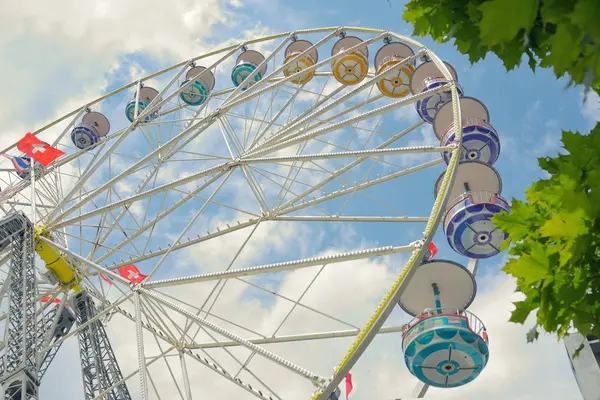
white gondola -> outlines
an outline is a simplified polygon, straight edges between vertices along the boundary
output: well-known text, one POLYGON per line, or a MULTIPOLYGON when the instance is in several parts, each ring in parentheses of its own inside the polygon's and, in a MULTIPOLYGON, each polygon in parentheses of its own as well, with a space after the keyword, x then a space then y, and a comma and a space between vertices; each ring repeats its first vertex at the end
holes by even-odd
POLYGON ((192 106, 198 106, 205 103, 210 93, 214 89, 215 83, 215 76, 211 71, 201 66, 194 66, 186 74, 186 78, 181 86, 185 85, 192 80, 194 81, 184 89, 180 94, 180 99, 185 103, 192 106))
POLYGON ((377 82, 377 87, 383 95, 393 98, 400 98, 410 94, 410 83, 411 77, 415 69, 415 61, 402 65, 397 65, 403 60, 414 55, 414 51, 408 46, 402 43, 396 42, 389 42, 379 49, 375 56, 374 63, 377 75, 388 69, 393 68, 386 75, 377 82))
MULTIPOLYGON (((442 221, 445 234, 449 244, 457 253, 473 259, 480 259, 493 257, 499 253, 502 243, 508 236, 492 222, 492 218, 499 213, 511 211, 507 201, 501 196, 502 182, 500 175, 493 167, 486 163, 478 161, 462 161, 457 167, 453 183, 449 190, 449 201, 442 221)), ((434 191, 436 196, 443 176, 443 172, 436 182, 434 191)))
MULTIPOLYGON (((495 129, 490 123, 490 116, 487 107, 480 101, 472 97, 463 97, 459 100, 461 112, 461 122, 463 134, 462 143, 460 154, 460 161, 480 161, 492 165, 497 161, 500 151, 500 143, 499 136, 495 129)), ((440 108, 434 120, 433 126, 435 134, 440 140, 442 146, 447 146, 455 142, 455 132, 453 120, 453 108, 450 102, 440 108)), ((446 152, 442 154, 446 163, 449 163, 450 157, 450 153, 446 152)))
POLYGON ((486 365, 489 358, 488 340, 483 323, 473 314, 465 310, 475 299, 477 287, 474 275, 469 270, 458 263, 448 260, 425 261, 417 267, 398 303, 403 310, 415 317, 404 329, 402 343, 406 364, 410 372, 421 381, 433 387, 456 387, 464 385, 477 378, 486 365))
POLYGON ((110 130, 110 123, 106 116, 99 112, 88 111, 83 117, 81 123, 77 124, 71 133, 71 139, 76 147, 83 150, 94 146, 100 139, 108 134, 110 130))
POLYGON ((235 67, 233 68, 231 77, 233 82, 236 87, 241 85, 244 83, 242 90, 246 90, 251 86, 262 79, 266 72, 267 68, 266 63, 260 67, 256 73, 254 73, 258 67, 266 59, 260 52, 253 50, 244 50, 237 58, 235 67), (254 78, 247 79, 252 76, 254 78))
MULTIPOLYGON (((354 85, 359 83, 368 75, 368 47, 364 44, 353 51, 342 56, 336 59, 332 62, 332 73, 337 81, 344 85, 354 85)), ((346 36, 337 41, 332 48, 332 57, 363 42, 360 38, 353 36, 346 36)))
MULTIPOLYGON (((449 80, 445 78, 437 66, 433 61, 428 61, 418 66, 412 75, 410 85, 410 90, 413 95, 421 93, 427 90, 430 90, 449 83, 449 80)), ((419 115, 425 122, 432 123, 439 109, 445 104, 451 101, 451 92, 449 91, 439 92, 417 101, 416 108, 419 115)), ((444 62, 450 73, 452 80, 457 81, 457 74, 454 68, 449 64, 444 62)), ((460 95, 462 95, 462 89, 457 86, 460 95)))
MULTIPOLYGON (((318 52, 316 48, 312 49, 302 56, 299 55, 314 45, 310 42, 305 40, 296 40, 287 47, 285 51, 285 57, 284 64, 289 64, 284 67, 283 72, 286 77, 299 73, 315 64, 318 60, 318 52)), ((300 85, 309 82, 314 76, 314 69, 298 76, 289 82, 300 85)))

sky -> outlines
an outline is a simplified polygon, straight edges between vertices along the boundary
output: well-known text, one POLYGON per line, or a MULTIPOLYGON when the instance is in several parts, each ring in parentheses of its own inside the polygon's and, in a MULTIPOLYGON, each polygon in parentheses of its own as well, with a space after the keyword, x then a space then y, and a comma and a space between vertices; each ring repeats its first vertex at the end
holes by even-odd
MULTIPOLYGON (((2 146, 15 142, 25 131, 30 131, 92 99, 139 77, 190 57, 241 40, 290 30, 329 26, 357 26, 379 28, 410 36, 411 28, 401 20, 402 3, 379 0, 367 4, 358 1, 300 2, 252 0, 156 1, 106 0, 90 3, 62 0, 50 3, 41 1, 33 7, 15 2, 4 4, 0 22, 0 77, 3 89, 0 93, 0 124, 3 128, 2 146)), ((550 70, 540 70, 533 74, 526 66, 507 73, 499 60, 492 56, 472 66, 451 44, 439 45, 426 38, 416 38, 457 69, 460 84, 469 94, 482 100, 491 112, 491 121, 501 135, 502 152, 495 166, 503 177, 503 196, 522 198, 525 188, 545 174, 537 167, 536 157, 556 154, 560 147, 560 130, 587 131, 600 117, 599 99, 590 97, 584 105, 581 88, 566 89, 566 80, 556 80, 550 70)), ((490 362, 479 378, 464 387, 448 390, 430 390, 427 399, 581 399, 562 343, 544 333, 535 344, 526 344, 525 335, 532 323, 531 319, 523 326, 508 323, 515 284, 500 269, 506 258, 504 254, 482 262, 478 274, 478 294, 470 309, 486 323, 490 338, 490 362)), ((395 243, 396 228, 369 227, 343 230, 333 226, 280 224, 261 228, 238 262, 242 265, 253 265, 395 243)), ((361 326, 396 277, 399 262, 407 258, 402 257, 367 260, 368 268, 349 261, 334 270, 325 269, 318 285, 305 300, 361 326)), ((416 382, 404 366, 399 337, 392 334, 377 339, 353 371, 355 388, 351 400, 408 397, 416 382)), ((271 330, 285 308, 279 300, 234 282, 229 289, 228 301, 219 304, 215 311, 261 329, 271 330)), ((76 367, 77 344, 72 340, 63 347, 42 385, 43 399, 79 398, 81 391, 80 374, 76 367)), ((245 234, 194 248, 173 259, 178 268, 173 275, 211 271, 213 266, 226 264, 245 234)), ((343 353, 349 342, 341 340, 329 348, 326 342, 308 348, 276 346, 272 349, 328 374, 336 360, 320 360, 319 352, 343 353)), ((246 393, 222 384, 208 369, 189 366, 194 388, 211 398, 246 398, 246 393)), ((137 363, 126 322, 116 316, 108 328, 123 370, 133 370, 137 363)), ((433 180, 441 172, 440 168, 423 179, 408 180, 398 201, 415 215, 421 213, 421 196, 431 196, 433 180)), ((294 298, 312 277, 311 271, 301 270, 281 276, 263 278, 253 281, 294 298)), ((253 360, 253 368, 272 373, 283 399, 298 398, 295 385, 262 360, 253 360)), ((299 311, 287 329, 303 331, 322 330, 327 324, 299 311)), ((130 92, 103 104, 103 112, 113 120, 121 114, 130 92)), ((185 207, 163 234, 172 241, 194 210, 185 207)), ((234 218, 215 208, 196 229, 234 218)), ((462 260, 447 247, 440 229, 434 239, 441 249, 439 257, 462 260)), ((431 144, 430 133, 422 130, 406 144, 431 144)), ((243 198, 244 189, 232 184, 224 196, 243 198)), ((189 299, 200 293, 182 285, 176 295, 189 299)), ((406 321, 406 316, 395 311, 390 320, 406 321)), ((349 212, 359 210, 366 202, 349 204, 349 212)), ((402 227, 407 235, 418 236, 417 228, 402 227)), ((202 143, 214 152, 225 152, 212 146, 210 139, 202 143)), ((157 380, 167 385, 168 378, 156 372, 157 380)), ((178 175, 160 177, 165 183, 178 175)))

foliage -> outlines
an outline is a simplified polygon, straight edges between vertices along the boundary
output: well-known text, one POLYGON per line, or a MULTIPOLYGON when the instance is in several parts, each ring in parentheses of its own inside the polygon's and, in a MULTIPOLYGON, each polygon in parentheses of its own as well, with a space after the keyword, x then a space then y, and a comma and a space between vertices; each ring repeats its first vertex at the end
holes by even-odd
POLYGON ((503 246, 509 249, 510 258, 503 270, 517 279, 517 289, 525 295, 525 300, 516 302, 510 321, 523 324, 532 311, 537 310, 536 326, 527 336, 529 342, 537 339, 537 326, 548 332, 557 333, 559 338, 563 337, 571 325, 583 335, 592 334, 600 338, 600 130, 600 121, 588 135, 563 131, 562 141, 567 154, 561 154, 554 158, 547 157, 538 159, 540 167, 549 173, 550 177, 534 183, 526 190, 526 202, 513 199, 511 212, 499 214, 492 221, 510 236, 503 246))
POLYGON ((413 34, 421 36, 431 35, 437 42, 447 42, 453 39, 456 46, 461 53, 467 54, 472 63, 484 58, 489 51, 496 54, 504 63, 508 71, 519 65, 525 54, 529 65, 535 71, 536 67, 553 68, 557 77, 570 76, 572 84, 583 84, 600 94, 600 2, 596 0, 408 0, 403 18, 414 26, 413 34))
MULTIPOLYGON (((511 212, 494 217, 494 222, 510 236, 504 245, 512 256, 503 270, 517 279, 518 290, 525 295, 525 299, 516 303, 510 321, 523 324, 531 312, 536 310, 536 324, 527 334, 527 341, 537 340, 539 327, 562 338, 573 325, 582 335, 592 334, 600 336, 600 122, 589 135, 564 131, 562 141, 568 154, 539 159, 540 167, 549 173, 550 178, 535 182, 526 192, 526 202, 513 199, 511 212)), ((453 41, 459 51, 467 55, 473 64, 491 52, 497 54, 509 71, 519 66, 525 57, 534 72, 537 67, 552 68, 558 78, 568 75, 571 85, 582 84, 600 94, 600 2, 596 0, 408 0, 403 18, 414 26, 414 35, 431 35, 438 43, 453 41)))

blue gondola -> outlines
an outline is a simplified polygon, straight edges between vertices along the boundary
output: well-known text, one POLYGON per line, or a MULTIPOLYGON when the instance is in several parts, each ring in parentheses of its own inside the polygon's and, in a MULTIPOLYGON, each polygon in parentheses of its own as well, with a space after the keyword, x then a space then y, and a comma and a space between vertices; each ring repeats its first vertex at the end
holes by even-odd
MULTIPOLYGON (((410 90, 413 96, 449 83, 450 81, 443 74, 434 62, 430 61, 426 61, 417 67, 412 74, 410 84, 410 90)), ((417 101, 416 104, 416 109, 420 117, 427 123, 433 123, 436 114, 443 105, 451 101, 451 93, 448 89, 448 91, 436 93, 417 101)), ((454 68, 449 63, 444 63, 454 81, 457 81, 457 74, 454 68)), ((457 85, 459 96, 463 95, 462 89, 457 85)))
MULTIPOLYGON (((467 120, 463 125, 463 135, 459 161, 480 161, 492 166, 497 160, 500 153, 500 143, 499 136, 494 127, 486 121, 472 119, 474 120, 467 120)), ((442 141, 443 147, 455 142, 455 131, 453 127, 447 131, 442 141)), ((450 160, 450 152, 444 152, 442 156, 447 165, 450 160)))
POLYGON ((75 146, 80 149, 86 149, 96 145, 101 138, 107 135, 110 130, 110 123, 106 117, 101 113, 88 110, 82 119, 81 123, 77 124, 71 133, 71 139, 75 146))
POLYGON ((215 84, 215 78, 212 72, 203 67, 200 66, 191 68, 187 73, 185 81, 181 85, 182 87, 188 84, 193 79, 193 83, 189 84, 180 94, 180 99, 185 103, 191 106, 199 106, 205 103, 210 93, 213 89, 215 84))
POLYGON ((85 149, 94 145, 98 142, 99 136, 97 132, 93 127, 89 125, 84 123, 79 123, 73 130, 71 134, 71 138, 76 147, 80 149, 85 149))
MULTIPOLYGON (((127 118, 130 122, 133 122, 135 118, 135 106, 136 102, 134 98, 127 104, 125 113, 127 118)), ((141 101, 141 100, 137 103, 139 104, 138 109, 138 116, 148 106, 150 102, 146 101, 141 101)), ((158 111, 149 114, 144 120, 145 123, 150 122, 158 116, 158 111)))
POLYGON ((244 81, 246 83, 241 90, 245 90, 257 82, 261 80, 266 72, 266 63, 257 71, 256 71, 259 66, 266 58, 259 52, 252 50, 245 50, 237 57, 236 64, 232 71, 231 78, 235 87, 240 86, 244 81), (254 76, 247 82, 246 82, 250 76, 254 76))
MULTIPOLYGON (((447 103, 451 102, 451 91, 447 91, 435 93, 416 102, 416 110, 420 117, 427 123, 433 123, 436 114, 441 107, 447 103)), ((425 86, 423 91, 431 90, 449 83, 449 81, 442 77, 433 77, 425 80, 425 86)), ((462 89, 457 85, 459 96, 463 95, 462 89)))
MULTIPOLYGON (((499 136, 495 128, 490 124, 490 115, 488 109, 482 102, 475 98, 467 96, 464 96, 459 99, 459 104, 461 112, 461 122, 463 133, 462 142, 459 161, 477 161, 482 162, 491 166, 497 161, 500 151, 500 141, 499 136)), ((447 103, 440 108, 436 114, 433 124, 434 133, 440 140, 442 146, 446 146, 455 142, 455 125, 453 104, 447 103)), ((449 163, 450 156, 450 152, 446 152, 442 155, 446 163, 449 163)))
MULTIPOLYGON (((158 95, 158 91, 154 88, 141 86, 138 103, 138 116, 143 112, 158 95)), ((135 93, 133 99, 129 101, 126 107, 125 112, 127 118, 130 122, 134 121, 135 117, 136 97, 135 93)), ((158 117, 159 113, 159 108, 153 107, 153 111, 144 118, 144 122, 147 123, 158 117)), ((155 103, 161 102, 159 98, 155 103)))
POLYGON ((471 258, 480 259, 492 257, 499 253, 502 242, 507 238, 507 234, 502 231, 491 221, 492 217, 502 212, 510 212, 510 207, 507 201, 499 195, 491 193, 473 191, 465 193, 451 204, 444 217, 443 226, 449 245, 458 253, 471 258))
POLYGON ((489 358, 489 352, 487 336, 484 326, 479 319, 469 312, 461 310, 427 310, 418 316, 410 323, 403 333, 402 345, 406 364, 410 372, 422 382, 434 387, 447 388, 462 386, 474 380, 486 366, 489 358))

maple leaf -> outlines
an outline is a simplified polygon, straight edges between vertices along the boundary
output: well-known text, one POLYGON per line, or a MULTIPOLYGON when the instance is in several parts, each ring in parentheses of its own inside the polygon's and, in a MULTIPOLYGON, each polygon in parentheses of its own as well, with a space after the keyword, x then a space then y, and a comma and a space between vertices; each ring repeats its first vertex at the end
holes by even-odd
MULTIPOLYGON (((539 327, 562 338, 572 326, 583 335, 592 334, 600 337, 600 261, 600 123, 587 134, 562 131, 563 154, 538 159, 540 167, 550 174, 550 178, 537 180, 526 191, 526 201, 513 200, 510 212, 496 215, 492 221, 509 236, 502 246, 512 256, 502 270, 516 278, 518 291, 525 295, 525 300, 516 303, 511 318, 512 322, 523 323, 537 308, 535 326, 527 334, 528 342, 536 341, 539 327)), ((567 75, 571 84, 583 84, 584 91, 593 90, 600 93, 600 2, 595 0, 410 0, 405 5, 404 19, 413 25, 415 34, 423 36, 430 35, 437 42, 454 41, 454 45, 474 63, 490 53, 497 54, 509 71, 526 58, 531 69, 551 68, 558 78, 567 75)))

